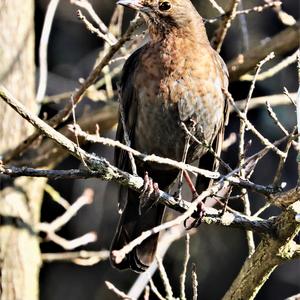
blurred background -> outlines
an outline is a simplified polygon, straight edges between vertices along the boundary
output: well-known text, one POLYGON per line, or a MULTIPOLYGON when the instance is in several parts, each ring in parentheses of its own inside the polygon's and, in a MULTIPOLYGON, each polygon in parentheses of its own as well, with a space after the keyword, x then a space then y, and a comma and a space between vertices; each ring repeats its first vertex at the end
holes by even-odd
MULTIPOLYGON (((78 86, 78 79, 87 77, 103 45, 101 40, 87 31, 83 23, 76 16, 77 7, 66 0, 61 0, 54 21, 49 44, 49 75, 47 95, 52 95, 67 91, 71 91, 78 86)), ((196 263, 199 282, 199 299, 220 299, 228 288, 237 274, 248 253, 245 233, 238 229, 201 225, 197 233, 191 236, 191 262, 196 263)), ((119 272, 111 267, 108 260, 92 266, 80 266, 70 263, 56 263, 46 264, 42 267, 40 279, 41 285, 41 300, 51 300, 116 299, 115 295, 108 290, 103 281, 109 280, 126 293, 133 283, 137 275, 131 272, 119 272)), ((84 207, 59 233, 70 240, 89 231, 97 231, 98 241, 81 248, 89 250, 108 249, 118 220, 117 209, 117 189, 115 185, 93 179, 89 180, 58 180, 49 182, 63 197, 72 203, 80 196, 85 188, 90 187, 95 191, 95 200, 92 205, 84 207)), ((225 61, 229 61, 247 48, 251 48, 264 42, 285 28, 271 8, 261 13, 253 13, 246 16, 249 37, 248 45, 244 43, 240 23, 244 20, 236 19, 226 38, 221 54, 225 61)), ((300 291, 300 260, 281 265, 273 274, 258 294, 257 299, 283 299, 300 291)), ((271 78, 257 83, 254 96, 262 96, 282 93, 284 86, 291 92, 297 91, 297 76, 296 63, 271 78)), ((184 255, 184 240, 179 240, 171 246, 164 261, 175 295, 179 294, 179 277, 182 271, 184 255)), ((251 110, 248 118, 272 141, 281 137, 280 132, 269 117, 266 108, 251 110)), ((279 159, 271 152, 259 165, 253 177, 253 181, 263 184, 271 183, 279 159)), ((109 0, 90 0, 94 8, 103 21, 108 24, 116 3, 109 0)), ((64 211, 45 194, 45 198, 42 209, 42 221, 52 221, 64 211)), ((274 109, 287 129, 291 130, 297 121, 293 106, 281 106, 274 109)), ((284 169, 283 180, 287 182, 287 188, 295 185, 297 174, 295 160, 296 154, 292 152, 284 169)), ((46 9, 49 1, 39 0, 36 4, 36 42, 38 46, 46 9)), ((230 90, 236 100, 244 99, 248 94, 250 82, 237 82, 230 85, 230 90)), ((217 16, 218 12, 212 8, 208 0, 197 0, 193 3, 204 18, 211 18, 217 16)), ((283 0, 283 9, 295 18, 299 19, 299 2, 295 0, 283 0)), ((86 145, 85 148, 112 161, 113 154, 112 150, 100 145, 86 145)), ((235 166, 237 162, 237 146, 233 145, 223 154, 224 160, 235 166)), ((77 108, 76 113, 80 116, 86 107, 100 107, 101 103, 85 99, 77 108)), ((80 167, 79 162, 69 156, 57 167, 65 169, 80 167)), ((232 115, 225 136, 238 131, 239 123, 235 115, 232 115)), ((251 208, 253 212, 263 205, 262 199, 256 194, 251 194, 251 208)), ((63 252, 61 248, 51 243, 42 243, 42 252, 63 252)), ((48 104, 41 113, 54 114, 62 104, 48 104)), ((248 133, 247 140, 254 139, 248 154, 257 152, 262 146, 248 133)), ((263 1, 242 0, 244 8, 250 8, 256 5, 262 5, 263 1)), ((125 30, 134 13, 126 10, 123 26, 125 30)), ((187 298, 191 300, 191 279, 189 274, 187 281, 187 298)), ((158 288, 163 292, 162 282, 156 273, 154 280, 158 288)), ((264 218, 278 213, 277 209, 273 208, 266 211, 264 218)), ((216 25, 207 23, 206 26, 210 37, 216 25)), ((238 200, 234 200, 231 204, 235 209, 243 209, 238 200)), ((100 134, 114 138, 114 129, 100 134)), ((276 57, 267 67, 277 63, 284 57, 276 57)), ((226 9, 227 0, 217 2, 226 9)))

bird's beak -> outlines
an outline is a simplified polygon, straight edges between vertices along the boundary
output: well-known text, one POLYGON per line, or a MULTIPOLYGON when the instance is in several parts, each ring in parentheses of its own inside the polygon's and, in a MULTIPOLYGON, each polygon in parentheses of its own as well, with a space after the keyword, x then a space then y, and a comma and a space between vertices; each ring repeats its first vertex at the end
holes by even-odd
POLYGON ((140 0, 120 0, 116 2, 118 3, 117 4, 121 5, 137 10, 143 10, 144 6, 140 3, 140 0))

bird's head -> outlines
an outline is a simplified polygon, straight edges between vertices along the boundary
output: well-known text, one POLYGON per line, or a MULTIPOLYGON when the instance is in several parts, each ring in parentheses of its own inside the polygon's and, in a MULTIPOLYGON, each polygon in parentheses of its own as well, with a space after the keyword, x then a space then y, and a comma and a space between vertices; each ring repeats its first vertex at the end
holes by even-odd
POLYGON ((166 28, 175 27, 179 28, 188 26, 192 23, 201 19, 198 13, 192 4, 190 0, 120 0, 116 3, 136 10, 141 12, 147 21, 153 25, 162 27, 166 28))

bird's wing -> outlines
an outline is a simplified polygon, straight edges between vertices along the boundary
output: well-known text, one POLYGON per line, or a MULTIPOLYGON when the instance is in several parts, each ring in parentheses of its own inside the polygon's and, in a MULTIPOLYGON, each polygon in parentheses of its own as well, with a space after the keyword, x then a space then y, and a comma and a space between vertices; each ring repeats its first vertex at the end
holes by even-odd
MULTIPOLYGON (((123 111, 124 118, 124 122, 126 129, 131 145, 133 145, 134 131, 136 117, 137 107, 137 94, 133 82, 140 55, 142 48, 140 48, 133 53, 128 59, 124 65, 120 84, 120 100, 119 98, 121 108, 123 111)), ((126 151, 116 148, 115 151, 115 163, 118 168, 129 171, 128 169, 127 162, 128 156, 126 151)), ((123 123, 121 117, 120 110, 119 113, 119 118, 117 130, 116 135, 116 139, 125 144, 123 123)))
MULTIPOLYGON (((220 157, 222 149, 222 146, 224 138, 225 126, 227 126, 228 122, 229 115, 228 102, 227 98, 224 94, 224 116, 218 133, 216 137, 215 151, 218 157, 220 157)), ((222 78, 222 87, 224 90, 228 90, 229 80, 229 75, 227 67, 221 56, 216 52, 215 53, 215 61, 219 68, 221 74, 220 75, 222 78)), ((215 158, 213 167, 213 171, 217 171, 219 167, 219 161, 215 158)))
MULTIPOLYGON (((120 86, 120 106, 123 111, 124 122, 131 146, 134 146, 134 133, 136 117, 137 109, 138 106, 137 95, 133 82, 140 55, 143 47, 135 51, 128 59, 125 64, 123 68, 120 86)), ((125 171, 132 172, 131 167, 129 159, 128 152, 124 151, 119 148, 115 148, 114 158, 116 166, 121 169, 125 171)), ((119 111, 119 118, 118 125, 116 133, 116 139, 122 143, 126 144, 124 137, 124 130, 123 123, 121 118, 121 114, 119 111)), ((127 190, 121 187, 119 201, 119 210, 122 211, 126 203, 126 198, 127 190)))

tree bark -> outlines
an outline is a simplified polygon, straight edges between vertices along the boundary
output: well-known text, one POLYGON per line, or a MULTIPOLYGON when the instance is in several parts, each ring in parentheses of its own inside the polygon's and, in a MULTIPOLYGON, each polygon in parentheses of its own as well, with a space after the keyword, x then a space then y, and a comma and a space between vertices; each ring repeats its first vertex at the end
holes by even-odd
MULTIPOLYGON (((22 299, 38 299, 38 285, 41 260, 38 237, 35 232, 36 225, 39 221, 43 187, 45 180, 29 178, 20 178, 14 181, 0 176, 0 287, 1 299, 9 300, 22 299)), ((34 113, 37 113, 38 107, 34 97, 35 89, 34 42, 34 0, 0 0, 0 83, 13 94, 23 101, 24 105, 34 113)), ((7 151, 12 149, 22 140, 32 132, 33 128, 6 104, 1 101, 0 106, 0 158, 7 151)))
POLYGON ((297 249, 294 239, 300 231, 300 224, 296 221, 296 217, 300 212, 300 201, 297 201, 291 205, 276 219, 275 228, 277 237, 274 239, 270 237, 263 238, 253 255, 247 258, 237 277, 235 279, 230 288, 226 293, 222 300, 249 299, 250 300, 255 298, 260 289, 278 265, 295 256, 297 249))

